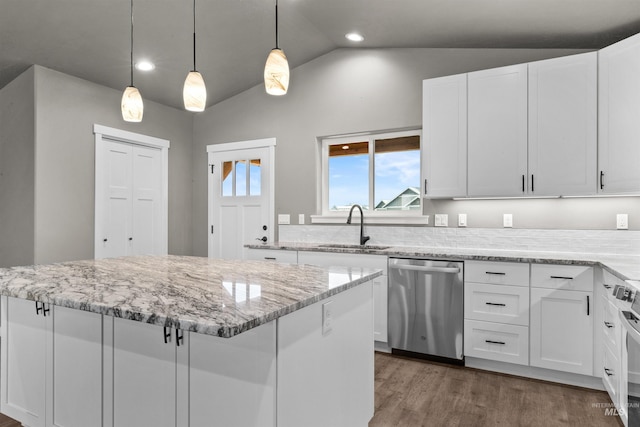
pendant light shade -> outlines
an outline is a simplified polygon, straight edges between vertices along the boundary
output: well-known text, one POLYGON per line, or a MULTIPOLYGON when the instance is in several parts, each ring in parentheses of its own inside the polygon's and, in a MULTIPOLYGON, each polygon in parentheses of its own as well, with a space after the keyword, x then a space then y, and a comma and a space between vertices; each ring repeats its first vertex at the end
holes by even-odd
POLYGON ((207 94, 203 77, 196 69, 196 2, 193 0, 193 70, 189 72, 185 80, 183 91, 183 98, 185 109, 189 111, 200 112, 205 111, 207 94))
POLYGON ((265 65, 264 75, 265 87, 267 93, 271 95, 280 96, 286 94, 289 86, 289 77, 290 73, 287 58, 283 51, 279 47, 278 16, 278 2, 276 0, 275 9, 275 20, 276 42, 276 47, 270 52, 265 65))
POLYGON ((141 122, 143 117, 143 101, 139 90, 133 86, 128 86, 123 93, 121 106, 123 119, 128 122, 141 122))
POLYGON ((278 96, 286 94, 289 86, 289 68, 287 59, 285 54, 280 48, 274 48, 271 51, 267 59, 264 72, 265 89, 268 94, 278 96))
POLYGON ((133 0, 131 0, 130 6, 131 18, 131 35, 130 39, 131 43, 130 50, 130 77, 131 75, 130 85, 125 90, 122 97, 121 106, 122 116, 125 121, 130 122, 141 122, 143 117, 143 111, 144 107, 141 95, 138 89, 134 86, 133 81, 134 66, 133 57, 133 38, 134 34, 133 27, 134 29, 133 10, 133 0))
POLYGON ((205 84, 202 75, 196 71, 191 71, 187 76, 184 84, 183 93, 184 105, 186 110, 190 111, 199 112, 204 111, 206 104, 207 93, 205 84))

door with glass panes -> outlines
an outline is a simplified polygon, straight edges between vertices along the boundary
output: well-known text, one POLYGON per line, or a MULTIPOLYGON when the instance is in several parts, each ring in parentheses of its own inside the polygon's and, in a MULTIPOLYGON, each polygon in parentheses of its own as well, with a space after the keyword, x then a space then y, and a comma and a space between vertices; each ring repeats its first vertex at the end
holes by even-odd
POLYGON ((272 167, 275 149, 275 139, 271 139, 212 145, 208 147, 209 155, 209 257, 231 259, 245 259, 246 243, 273 242, 273 205, 273 194, 274 172, 272 167))

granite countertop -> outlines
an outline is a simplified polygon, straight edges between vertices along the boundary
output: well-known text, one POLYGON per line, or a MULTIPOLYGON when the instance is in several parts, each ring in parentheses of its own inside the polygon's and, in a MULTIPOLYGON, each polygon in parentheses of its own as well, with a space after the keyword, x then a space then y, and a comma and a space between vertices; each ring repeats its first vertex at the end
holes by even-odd
POLYGON ((273 320, 365 282, 382 274, 381 270, 341 267, 322 268, 306 265, 283 264, 263 261, 227 260, 180 256, 143 256, 69 262, 56 264, 19 267, 0 269, 0 294, 164 326, 228 338, 273 320))
POLYGON ((250 248, 261 249, 332 252, 337 253, 370 254, 389 256, 415 257, 426 258, 445 258, 455 260, 475 260, 559 264, 588 265, 594 265, 601 266, 606 270, 623 280, 640 280, 640 256, 565 252, 536 251, 460 248, 432 247, 374 246, 366 246, 314 243, 293 243, 282 242, 271 244, 256 244, 246 245, 250 248))

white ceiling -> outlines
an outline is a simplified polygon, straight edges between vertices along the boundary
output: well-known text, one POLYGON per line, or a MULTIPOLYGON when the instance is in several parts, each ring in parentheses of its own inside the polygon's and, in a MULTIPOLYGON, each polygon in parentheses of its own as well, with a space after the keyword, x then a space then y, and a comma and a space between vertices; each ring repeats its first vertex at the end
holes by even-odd
MULTIPOLYGON (((355 46, 343 37, 348 31, 359 31, 367 39, 357 47, 502 48, 600 48, 640 31, 640 0, 279 0, 280 24, 280 46, 286 53, 293 68, 337 48, 355 46)), ((37 64, 120 90, 129 84, 129 0, 0 0, 0 88, 5 85, 32 64, 37 64)), ((267 54, 275 46, 274 23, 274 0, 197 0, 198 69, 204 76, 208 90, 208 104, 211 105, 260 83, 267 54)), ((182 86, 187 73, 192 67, 192 0, 134 0, 135 20, 135 59, 148 58, 156 64, 157 69, 149 73, 135 72, 135 83, 145 98, 182 109, 182 86)))

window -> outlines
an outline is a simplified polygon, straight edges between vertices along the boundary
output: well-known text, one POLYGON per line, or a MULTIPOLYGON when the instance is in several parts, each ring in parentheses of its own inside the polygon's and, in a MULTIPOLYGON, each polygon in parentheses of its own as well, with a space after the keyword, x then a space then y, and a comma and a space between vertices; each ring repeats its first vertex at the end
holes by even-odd
POLYGON ((322 139, 322 166, 323 180, 322 195, 324 215, 349 210, 353 204, 358 204, 371 212, 390 212, 403 215, 409 213, 421 215, 421 197, 420 188, 421 176, 420 131, 404 131, 400 132, 322 139))

